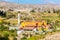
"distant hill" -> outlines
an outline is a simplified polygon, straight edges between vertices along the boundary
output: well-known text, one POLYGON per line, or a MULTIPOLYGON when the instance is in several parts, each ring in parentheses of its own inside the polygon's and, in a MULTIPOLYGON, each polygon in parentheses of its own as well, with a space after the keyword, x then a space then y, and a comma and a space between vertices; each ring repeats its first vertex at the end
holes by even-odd
POLYGON ((18 4, 9 2, 0 2, 0 7, 7 9, 9 8, 13 8, 14 9, 15 7, 16 9, 18 4))
POLYGON ((0 2, 0 8, 3 7, 1 8, 10 9, 8 8, 15 9, 21 9, 25 8, 23 9, 28 8, 33 8, 38 9, 39 8, 44 10, 48 9, 52 9, 53 8, 57 10, 58 9, 60 9, 60 4, 19 4, 8 2, 0 2))

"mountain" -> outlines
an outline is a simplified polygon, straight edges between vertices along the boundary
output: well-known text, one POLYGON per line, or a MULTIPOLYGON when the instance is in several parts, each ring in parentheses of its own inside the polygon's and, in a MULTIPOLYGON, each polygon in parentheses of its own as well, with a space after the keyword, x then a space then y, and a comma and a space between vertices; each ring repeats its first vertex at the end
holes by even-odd
POLYGON ((6 9, 13 8, 17 8, 17 5, 19 4, 8 2, 0 2, 0 7, 2 7, 6 9))
POLYGON ((39 8, 44 10, 47 9, 53 9, 53 8, 57 10, 58 9, 60 9, 60 4, 17 4, 15 3, 2 1, 1 3, 0 1, 0 9, 1 7, 5 9, 11 9, 9 8, 14 9, 21 9, 25 8, 23 9, 28 8, 34 8, 38 9, 39 8))

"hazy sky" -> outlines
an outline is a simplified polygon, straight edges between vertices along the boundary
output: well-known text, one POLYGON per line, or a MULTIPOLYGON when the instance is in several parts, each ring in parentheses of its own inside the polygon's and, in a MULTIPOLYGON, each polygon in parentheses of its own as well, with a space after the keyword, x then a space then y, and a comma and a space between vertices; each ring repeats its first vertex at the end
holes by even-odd
MULTIPOLYGON (((60 0, 19 0, 19 3, 22 4, 49 4, 47 3, 56 4, 60 4, 60 0)), ((8 2, 13 2, 18 3, 18 0, 4 0, 8 2)))

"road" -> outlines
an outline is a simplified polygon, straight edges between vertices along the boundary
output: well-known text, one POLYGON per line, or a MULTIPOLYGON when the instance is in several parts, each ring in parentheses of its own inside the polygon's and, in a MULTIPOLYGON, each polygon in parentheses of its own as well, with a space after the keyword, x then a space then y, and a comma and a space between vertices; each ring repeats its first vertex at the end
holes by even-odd
POLYGON ((60 40, 60 33, 56 33, 56 34, 46 36, 43 40, 60 40))

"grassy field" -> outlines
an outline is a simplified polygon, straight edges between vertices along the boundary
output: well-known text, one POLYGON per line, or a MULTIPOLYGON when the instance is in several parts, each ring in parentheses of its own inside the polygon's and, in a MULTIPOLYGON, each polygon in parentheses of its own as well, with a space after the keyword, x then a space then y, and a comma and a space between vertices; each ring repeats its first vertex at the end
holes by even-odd
MULTIPOLYGON (((48 24, 55 23, 53 24, 52 24, 54 28, 55 29, 60 28, 60 12, 58 13, 54 13, 42 12, 20 12, 20 17, 21 21, 32 20, 30 21, 35 20, 35 21, 40 20, 46 20, 47 21, 47 25, 48 24)), ((8 29, 4 30, 6 25, 11 26, 17 26, 18 25, 18 21, 17 18, 18 20, 17 14, 18 16, 18 12, 10 11, 6 11, 6 16, 4 17, 0 16, 0 24, 1 26, 0 27, 3 27, 1 28, 0 29, 0 33, 1 37, 5 37, 7 35, 8 36, 9 34, 9 38, 13 37, 12 38, 16 36, 16 30, 12 31, 14 30, 9 31, 8 29), (3 24, 3 25, 2 26, 2 24, 3 24)), ((51 34, 52 34, 57 31, 58 32, 57 30, 52 32, 46 34, 46 35, 44 34, 45 35, 40 34, 42 35, 36 35, 31 37, 27 39, 26 38, 22 38, 22 40, 39 40, 43 38, 47 35, 51 34)))

